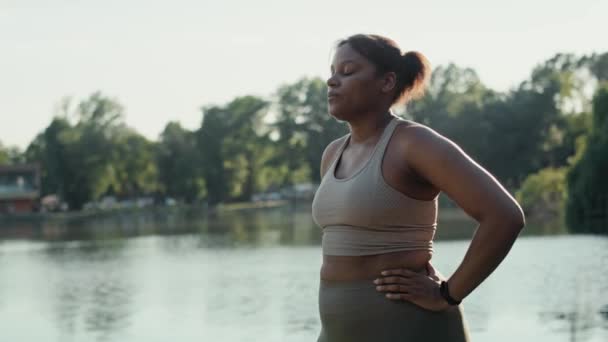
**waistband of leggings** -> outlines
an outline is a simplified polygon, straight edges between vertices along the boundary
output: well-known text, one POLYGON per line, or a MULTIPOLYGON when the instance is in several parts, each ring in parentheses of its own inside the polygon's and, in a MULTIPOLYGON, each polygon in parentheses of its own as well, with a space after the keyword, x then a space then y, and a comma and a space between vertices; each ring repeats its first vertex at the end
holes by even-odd
POLYGON ((319 284, 320 288, 335 288, 344 289, 367 288, 375 288, 376 284, 372 283, 376 278, 359 280, 337 281, 331 281, 320 279, 319 284))
MULTIPOLYGON (((321 279, 321 277, 319 281, 320 287, 327 288, 364 288, 368 287, 372 288, 376 286, 376 284, 374 284, 374 280, 382 276, 378 275, 380 276, 368 279, 356 280, 350 280, 338 281, 330 280, 332 281, 321 279)), ((427 275, 427 271, 425 270, 419 272, 419 273, 427 275)))

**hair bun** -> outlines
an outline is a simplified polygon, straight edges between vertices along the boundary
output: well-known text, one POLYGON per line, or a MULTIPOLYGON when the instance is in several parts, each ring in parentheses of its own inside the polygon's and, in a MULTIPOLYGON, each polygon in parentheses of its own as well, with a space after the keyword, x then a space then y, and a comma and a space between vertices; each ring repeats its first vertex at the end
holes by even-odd
POLYGON ((403 74, 406 81, 406 88, 408 93, 408 97, 413 98, 420 98, 424 93, 426 82, 430 74, 430 64, 426 57, 421 53, 417 51, 409 51, 402 55, 403 67, 403 74))

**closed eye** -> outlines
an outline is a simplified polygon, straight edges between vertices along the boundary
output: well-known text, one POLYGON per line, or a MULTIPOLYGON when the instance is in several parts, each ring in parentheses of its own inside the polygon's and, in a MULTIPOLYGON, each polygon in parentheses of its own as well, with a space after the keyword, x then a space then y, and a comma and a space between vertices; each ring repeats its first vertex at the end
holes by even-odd
POLYGON ((330 75, 333 76, 337 71, 340 75, 344 76, 348 76, 351 75, 357 71, 357 65, 354 61, 350 60, 347 60, 340 63, 335 68, 333 64, 330 67, 330 75))
POLYGON ((352 63, 347 63, 343 66, 341 74, 347 76, 352 74, 356 71, 354 65, 353 67, 352 63))

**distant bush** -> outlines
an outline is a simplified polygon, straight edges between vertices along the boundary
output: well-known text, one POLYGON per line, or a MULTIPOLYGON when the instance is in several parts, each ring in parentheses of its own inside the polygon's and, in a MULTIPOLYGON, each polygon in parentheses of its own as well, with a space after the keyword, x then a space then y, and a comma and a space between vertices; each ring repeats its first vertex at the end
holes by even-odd
POLYGON ((561 217, 565 204, 567 196, 567 189, 566 180, 567 168, 564 167, 560 168, 546 168, 528 176, 523 182, 521 187, 516 193, 516 197, 526 213, 534 217, 549 218, 561 217))

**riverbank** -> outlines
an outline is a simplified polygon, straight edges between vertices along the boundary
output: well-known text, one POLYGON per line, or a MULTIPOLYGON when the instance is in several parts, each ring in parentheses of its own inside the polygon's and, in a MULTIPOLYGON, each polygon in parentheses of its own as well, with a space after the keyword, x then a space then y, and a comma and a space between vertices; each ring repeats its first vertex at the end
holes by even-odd
MULTIPOLYGON (((57 220, 61 221, 77 219, 85 219, 124 214, 130 214, 140 212, 148 212, 152 211, 165 212, 188 210, 200 210, 211 213, 216 212, 224 212, 250 210, 274 208, 292 205, 292 202, 285 200, 276 200, 272 201, 245 202, 225 203, 221 203, 215 206, 209 206, 197 204, 179 204, 172 206, 157 206, 116 208, 101 210, 90 210, 59 212, 47 212, 43 213, 39 212, 14 214, 0 214, 0 223, 10 221, 52 221, 57 220)), ((440 219, 451 220, 458 219, 466 220, 470 218, 461 210, 457 208, 440 208, 439 213, 440 219)), ((296 206, 309 205, 308 201, 299 201, 296 206)))
POLYGON ((174 212, 194 210, 198 210, 209 213, 260 209, 281 207, 289 204, 289 201, 281 200, 275 201, 243 202, 221 204, 211 207, 206 205, 196 204, 179 204, 171 206, 155 206, 137 207, 115 208, 100 210, 99 209, 61 212, 41 212, 10 214, 0 214, 0 224, 7 222, 30 222, 53 221, 65 221, 100 218, 118 215, 151 212, 174 212))
MULTIPOLYGON (((284 200, 276 200, 274 201, 240 202, 219 204, 215 206, 208 206, 200 204, 179 204, 171 206, 157 206, 117 208, 102 210, 90 210, 63 212, 55 212, 0 215, 0 229, 22 224, 30 225, 51 224, 58 224, 91 220, 133 217, 140 216, 175 214, 211 216, 224 214, 254 211, 284 207, 287 209, 305 213, 309 211, 310 201, 304 201, 292 202, 284 200)), ((476 222, 459 208, 455 207, 439 208, 438 223, 438 238, 468 235, 472 233, 477 226, 476 222)), ((537 234, 541 234, 558 232, 563 233, 567 232, 561 219, 546 219, 540 220, 530 217, 524 233, 530 230, 537 234)))

